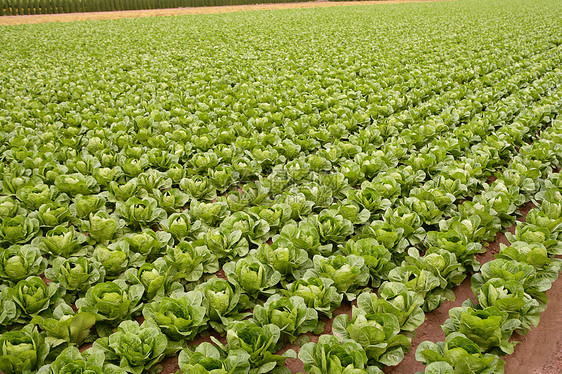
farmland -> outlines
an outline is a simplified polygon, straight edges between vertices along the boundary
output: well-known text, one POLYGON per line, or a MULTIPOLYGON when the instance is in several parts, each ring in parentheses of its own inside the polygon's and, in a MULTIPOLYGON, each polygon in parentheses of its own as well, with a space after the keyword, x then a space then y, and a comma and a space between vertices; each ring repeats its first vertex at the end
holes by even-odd
POLYGON ((558 1, 472 1, 256 11, 239 13, 8 26, 0 26, 0 306, 0 373, 148 373, 277 374, 302 372, 344 374, 412 373, 400 363, 413 352, 427 373, 501 373, 519 341, 534 330, 556 300, 546 296, 560 273, 562 249, 562 128, 562 11, 558 1), (412 344, 428 316, 453 300, 462 286, 466 292, 442 323, 443 337, 412 344))

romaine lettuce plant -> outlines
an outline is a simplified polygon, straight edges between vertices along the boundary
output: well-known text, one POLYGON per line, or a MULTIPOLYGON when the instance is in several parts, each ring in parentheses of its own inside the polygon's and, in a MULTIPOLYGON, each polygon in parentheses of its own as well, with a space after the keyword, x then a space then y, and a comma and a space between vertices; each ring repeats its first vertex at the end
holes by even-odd
POLYGON ((163 333, 172 341, 176 341, 182 343, 187 340, 192 340, 196 334, 205 328, 207 320, 206 315, 207 310, 202 305, 203 294, 198 291, 183 292, 181 291, 175 291, 168 297, 164 297, 157 301, 145 305, 143 309, 143 316, 148 319, 152 319, 160 328, 163 333))
POLYGON ((299 352, 299 358, 304 364, 305 371, 312 374, 322 374, 326 373, 343 374, 377 374, 383 372, 375 367, 369 367, 366 354, 361 345, 352 340, 339 341, 335 336, 327 335, 321 335, 317 343, 310 342, 303 345, 299 352))
POLYGON ((0 249, 0 279, 8 284, 21 280, 34 275, 39 276, 45 271, 47 264, 47 260, 41 256, 40 250, 36 247, 32 245, 26 245, 20 246, 16 244, 5 249, 0 249))
POLYGON ((253 319, 258 325, 263 326, 270 324, 274 324, 280 328, 282 335, 288 338, 289 342, 293 342, 300 334, 313 331, 319 327, 318 314, 316 310, 307 306, 303 298, 299 296, 285 297, 278 295, 271 295, 263 306, 255 305, 253 313, 253 319))
POLYGON ((117 331, 106 337, 97 339, 93 345, 93 350, 99 350, 105 354, 105 360, 118 365, 128 373, 139 374, 149 370, 164 358, 168 345, 168 340, 155 323, 148 318, 140 325, 135 321, 124 321, 119 324, 117 331))
POLYGON ((194 373, 203 374, 213 374, 217 373, 240 374, 248 374, 250 369, 250 355, 245 351, 241 349, 235 349, 225 352, 218 349, 210 343, 202 342, 193 352, 189 349, 185 349, 180 352, 178 363, 182 374, 188 374, 194 373))
POLYGON ((45 334, 39 332, 36 326, 30 324, 25 326, 20 330, 15 330, 4 333, 0 335, 0 371, 6 374, 12 374, 29 373, 37 371, 43 364, 50 350, 49 345, 45 343, 45 334))

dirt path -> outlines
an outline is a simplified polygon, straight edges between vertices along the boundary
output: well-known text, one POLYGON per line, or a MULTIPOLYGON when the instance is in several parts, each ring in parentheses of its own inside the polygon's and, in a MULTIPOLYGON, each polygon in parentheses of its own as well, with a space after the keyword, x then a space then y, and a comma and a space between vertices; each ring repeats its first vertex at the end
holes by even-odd
POLYGON ((56 22, 67 22, 91 20, 100 20, 143 17, 197 14, 225 13, 230 12, 281 9, 306 8, 361 5, 380 4, 411 3, 437 1, 447 1, 445 0, 380 0, 376 1, 358 1, 336 2, 319 1, 294 3, 266 4, 227 6, 203 7, 164 9, 140 10, 105 12, 71 13, 61 14, 37 15, 7 16, 0 17, 0 25, 11 25, 56 22))

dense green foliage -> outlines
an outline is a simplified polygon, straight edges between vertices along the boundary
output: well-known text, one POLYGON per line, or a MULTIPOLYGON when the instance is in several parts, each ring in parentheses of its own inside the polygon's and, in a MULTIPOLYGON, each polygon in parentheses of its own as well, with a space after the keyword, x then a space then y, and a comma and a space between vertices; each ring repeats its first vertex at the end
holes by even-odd
POLYGON ((285 373, 284 361, 297 353, 283 348, 305 334, 318 334, 342 303, 358 302, 351 315, 336 315, 331 335, 305 344, 298 355, 309 373, 380 373, 384 365, 397 365, 410 348, 411 338, 427 313, 455 296, 451 290, 473 272, 472 284, 478 303, 451 310, 446 342, 420 345, 417 357, 427 363, 428 372, 501 372, 504 363, 498 356, 512 352, 511 332, 524 333, 537 323, 547 301, 545 293, 559 274, 562 249, 562 179, 555 172, 562 164, 562 22, 561 11, 554 0, 516 2, 473 1, 265 12, 6 27, 0 32, 0 152, 0 371, 7 373, 138 373, 155 371, 166 356, 178 356, 182 373, 285 373), (481 266, 474 256, 484 251, 483 243, 514 223, 519 206, 532 199, 538 206, 516 230, 495 260, 481 266), (205 332, 222 338, 195 346, 192 342, 205 332), (81 353, 75 349, 91 341, 94 346, 81 353))

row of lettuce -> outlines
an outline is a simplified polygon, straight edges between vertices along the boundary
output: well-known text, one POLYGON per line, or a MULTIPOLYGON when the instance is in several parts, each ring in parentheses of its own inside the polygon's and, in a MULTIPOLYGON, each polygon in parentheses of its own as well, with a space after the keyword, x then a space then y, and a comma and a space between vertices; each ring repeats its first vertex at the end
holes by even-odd
POLYGON ((536 326, 540 318, 539 314, 545 309, 548 300, 545 293, 557 278, 560 270, 560 260, 551 254, 561 254, 560 241, 560 222, 562 222, 562 186, 560 174, 554 174, 546 179, 535 199, 541 202, 540 206, 529 211, 526 222, 519 224, 515 235, 507 234, 511 245, 502 247, 496 259, 483 265, 480 271, 472 276, 472 288, 477 304, 468 298, 462 306, 449 310, 450 317, 442 327, 446 337, 446 341, 436 343, 428 341, 423 342, 417 347, 416 358, 427 365, 425 373, 450 373, 463 372, 486 373, 504 373, 504 361, 499 357, 513 353, 516 342, 511 339, 514 333, 525 335, 532 326, 536 326))
MULTIPOLYGON (((188 219, 181 237, 165 222, 162 231, 147 229, 155 217, 165 211, 157 205, 136 214, 142 232, 126 234, 118 241, 105 245, 111 239, 101 236, 91 238, 79 234, 70 226, 56 226, 63 233, 47 235, 35 244, 9 246, 3 254, 2 326, 31 324, 3 334, 7 347, 25 345, 26 350, 5 351, 3 372, 32 371, 51 357, 60 356, 50 369, 75 360, 78 353, 74 347, 60 353, 67 345, 78 345, 92 338, 94 324, 100 337, 83 358, 97 366, 103 351, 107 369, 137 372, 151 368, 166 355, 175 353, 206 327, 227 333, 227 346, 201 344, 194 353, 188 349, 179 354, 184 372, 204 367, 207 371, 220 364, 227 373, 234 367, 255 373, 284 370, 278 365, 295 353, 288 350, 283 356, 275 355, 284 343, 293 341, 302 333, 322 330, 317 314, 329 316, 345 297, 352 301, 368 282, 375 287, 384 280, 378 291, 380 295, 361 293, 351 321, 339 315, 334 322, 334 337, 322 337, 318 345, 311 343, 302 348, 300 355, 309 372, 332 370, 344 372, 350 363, 356 369, 380 370, 380 366, 397 364, 409 348, 409 333, 423 322, 423 311, 430 311, 451 295, 450 288, 462 282, 468 269, 478 270, 473 254, 481 251, 480 243, 514 222, 515 207, 528 200, 541 186, 541 182, 559 162, 559 120, 531 146, 523 146, 502 175, 481 194, 458 206, 458 213, 445 220, 430 221, 410 210, 389 222, 390 212, 404 210, 406 198, 389 200, 389 208, 354 238, 344 241, 356 228, 382 209, 378 207, 373 211, 350 204, 340 204, 298 224, 286 223, 270 245, 259 242, 267 236, 264 226, 272 227, 263 217, 247 223, 254 215, 239 211, 226 218, 216 230, 199 222, 205 234, 227 232, 213 249, 206 240, 185 241, 200 229, 188 219), (228 218, 243 215, 244 230, 225 230, 228 218), (222 262, 243 257, 223 265, 228 280, 215 278, 200 282, 219 269, 219 256, 222 262), (38 276, 46 270, 47 261, 41 253, 58 256, 44 274, 53 281, 47 285, 38 276), (425 233, 423 226, 438 222, 441 230, 425 233), (141 308, 146 322, 122 321, 139 314, 141 308), (428 244, 423 258, 413 245, 428 244), (241 321, 251 314, 245 312, 253 306, 252 319, 241 321), (398 218, 406 219, 409 225, 398 225, 398 218), (262 306, 258 297, 270 296, 267 300, 262 306), (277 287, 280 282, 284 286, 283 297, 277 287)), ((499 138, 511 146, 510 154, 543 127, 551 124, 560 104, 559 92, 554 90, 530 109, 520 111, 513 121, 498 129, 464 156, 464 162, 474 165, 484 149, 499 138)), ((4 198, 4 223, 11 212, 21 214, 23 208, 12 198, 4 198)), ((544 234, 543 226, 517 228, 516 237, 544 234)), ((550 255, 557 253, 559 243, 555 240, 548 243, 550 255)), ((13 242, 25 243, 33 237, 28 233, 13 242)), ((102 228, 99 233, 114 236, 113 230, 102 228)), ((557 263, 552 263, 550 274, 558 274, 557 263)), ((27 232, 21 227, 13 232, 19 236, 27 232)))

